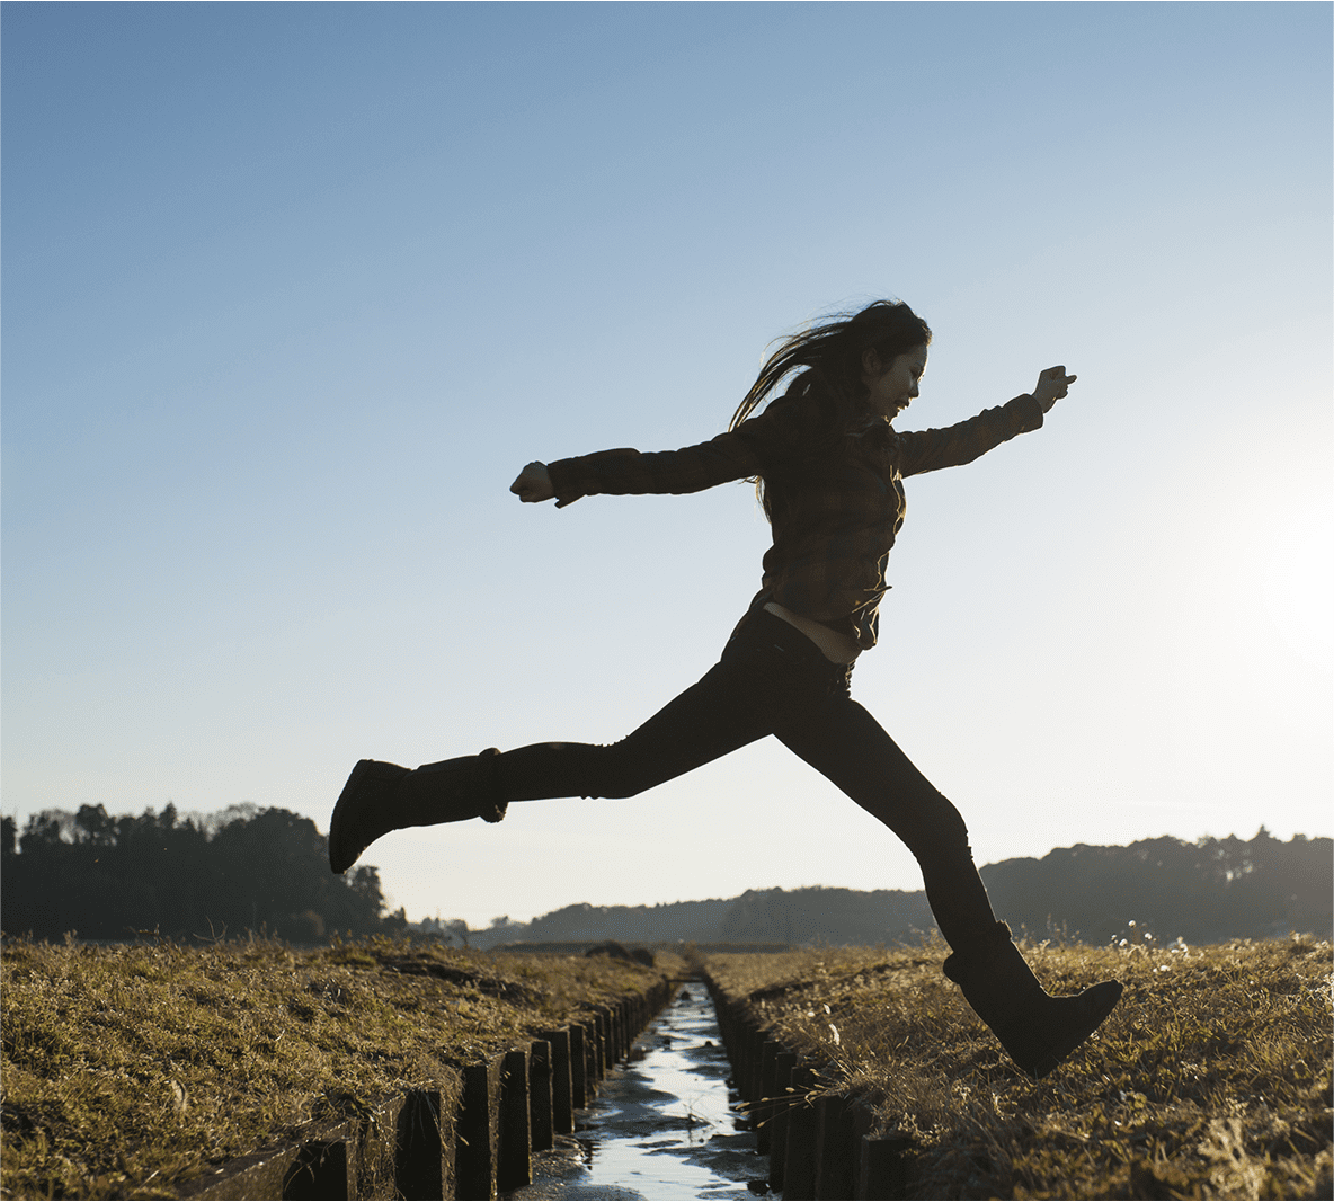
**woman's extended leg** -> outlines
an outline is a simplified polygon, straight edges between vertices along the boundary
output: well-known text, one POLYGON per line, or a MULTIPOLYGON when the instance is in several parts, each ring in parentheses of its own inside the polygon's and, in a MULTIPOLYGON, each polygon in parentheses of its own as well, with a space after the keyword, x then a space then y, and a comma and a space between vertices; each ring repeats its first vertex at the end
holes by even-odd
POLYGON ((509 802, 576 796, 616 798, 633 796, 763 737, 808 709, 826 687, 823 679, 809 668, 810 643, 800 632, 771 615, 761 614, 732 637, 716 666, 627 737, 610 745, 552 742, 435 763, 412 770, 367 759, 356 765, 330 822, 330 863, 336 873, 345 870, 373 840, 390 830, 480 817, 500 821, 509 802))
POLYGON ((771 734, 779 726, 799 720, 817 698, 821 685, 808 670, 806 652, 810 642, 798 631, 766 613, 730 640, 716 666, 626 737, 608 745, 559 742, 533 744, 500 754, 496 766, 499 795, 507 802, 575 796, 607 798, 630 798, 771 734))

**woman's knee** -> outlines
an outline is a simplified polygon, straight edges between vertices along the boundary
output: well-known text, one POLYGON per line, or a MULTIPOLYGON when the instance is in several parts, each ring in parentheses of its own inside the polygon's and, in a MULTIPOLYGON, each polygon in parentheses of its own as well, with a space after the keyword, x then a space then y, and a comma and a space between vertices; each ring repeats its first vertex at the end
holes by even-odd
POLYGON ((954 805, 942 797, 941 802, 933 807, 916 832, 910 847, 919 861, 954 862, 965 859, 971 862, 972 856, 967 826, 962 816, 954 805))
POLYGON ((968 829, 960 812, 948 799, 933 790, 931 795, 917 797, 911 805, 897 805, 876 814, 905 844, 920 863, 954 861, 961 857, 971 858, 968 829))
POLYGON ((563 743, 551 742, 518 748, 499 757, 500 786, 507 800, 524 800, 575 796, 605 799, 623 799, 635 796, 686 772, 697 764, 683 760, 679 754, 665 754, 660 748, 646 753, 641 741, 632 736, 612 744, 563 743))

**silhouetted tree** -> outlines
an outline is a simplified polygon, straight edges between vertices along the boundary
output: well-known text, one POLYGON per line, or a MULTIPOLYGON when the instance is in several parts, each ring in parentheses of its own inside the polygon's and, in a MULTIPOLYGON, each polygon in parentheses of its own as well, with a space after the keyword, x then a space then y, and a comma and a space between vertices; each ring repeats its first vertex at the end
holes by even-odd
POLYGON ((83 806, 74 814, 56 809, 32 815, 17 839, 14 820, 5 817, 1 917, 6 931, 53 939, 74 930, 84 937, 115 939, 146 930, 177 938, 234 936, 262 930, 299 941, 313 941, 336 929, 365 932, 406 925, 406 914, 383 917, 384 902, 377 869, 365 865, 343 878, 328 872, 326 841, 310 819, 285 810, 235 806, 219 817, 182 820, 174 806, 140 815, 108 816, 104 806, 83 806))

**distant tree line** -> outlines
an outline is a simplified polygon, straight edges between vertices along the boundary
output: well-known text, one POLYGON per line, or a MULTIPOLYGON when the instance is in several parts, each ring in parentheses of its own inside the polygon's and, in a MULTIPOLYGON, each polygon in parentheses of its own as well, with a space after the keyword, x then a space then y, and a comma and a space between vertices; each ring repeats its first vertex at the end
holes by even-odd
MULTIPOLYGON (((1285 935, 1290 931, 1332 936, 1334 923, 1334 840, 1299 836, 1282 843, 1262 828, 1252 840, 1204 838, 1195 843, 1168 837, 1141 841, 1128 846, 1078 846, 1054 850, 1044 857, 1009 859, 980 869, 996 912, 1018 932, 1102 944, 1133 931, 1166 942, 1180 937, 1194 944, 1285 935)), ((503 943, 579 943, 611 938, 630 943, 692 942, 709 943, 873 945, 915 939, 934 928, 934 921, 923 891, 864 891, 819 888, 751 890, 731 900, 709 900, 636 907, 571 905, 524 924, 508 923, 470 934, 473 945, 486 947, 503 943)))
POLYGON ((109 816, 103 806, 82 806, 77 813, 53 809, 29 817, 20 835, 14 818, 4 816, 0 833, 0 923, 5 933, 55 940, 74 930, 82 938, 118 940, 149 930, 179 940, 226 938, 265 933, 297 942, 321 941, 335 931, 361 933, 406 927, 404 911, 387 917, 377 868, 363 865, 340 878, 329 871, 325 838, 310 819, 284 809, 236 806, 217 815, 181 817, 173 805, 137 816, 109 816))
POLYGON ((1251 840, 1205 838, 1193 843, 1165 836, 1136 842, 1128 846, 1078 846, 1054 850, 1041 859, 1011 859, 980 869, 996 911, 1012 924, 1036 933, 1059 929, 1090 942, 1107 942, 1134 921, 1138 930, 1149 929, 1159 940, 1180 937, 1193 944, 1281 935, 1293 931, 1330 936, 1334 921, 1334 840, 1297 835, 1285 842, 1274 838, 1262 827, 1251 840))
MULTIPOLYGON (((14 819, 5 817, 0 835, 0 925, 6 933, 57 939, 71 930, 86 938, 119 939, 150 930, 178 939, 226 937, 265 932, 297 942, 321 941, 334 931, 364 933, 406 928, 405 912, 387 915, 377 868, 364 865, 339 878, 328 871, 325 838, 311 820, 286 810, 236 806, 215 815, 181 817, 170 804, 163 812, 111 818, 102 806, 33 814, 19 835, 14 819)), ((1126 846, 1078 846, 1054 850, 1044 857, 1006 860, 980 869, 997 913, 1019 931, 1103 943, 1124 934, 1132 920, 1138 933, 1199 943, 1300 932, 1334 934, 1334 840, 1299 835, 1284 843, 1261 829, 1252 840, 1152 838, 1126 846)), ((739 897, 644 906, 571 905, 525 924, 497 918, 490 929, 470 932, 459 922, 438 922, 436 932, 481 947, 514 942, 666 942, 870 945, 919 937, 934 926, 923 892, 818 888, 751 890, 739 897)))

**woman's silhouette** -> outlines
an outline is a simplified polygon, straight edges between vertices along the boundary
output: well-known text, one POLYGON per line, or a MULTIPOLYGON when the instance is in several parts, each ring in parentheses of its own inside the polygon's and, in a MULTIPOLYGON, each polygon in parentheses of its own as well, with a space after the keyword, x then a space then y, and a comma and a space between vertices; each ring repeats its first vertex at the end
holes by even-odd
POLYGON ((1075 378, 1059 366, 1042 371, 1034 391, 947 428, 899 433, 892 423, 918 394, 932 333, 902 302, 877 301, 851 316, 830 319, 780 343, 736 411, 727 432, 695 447, 649 455, 627 448, 525 467, 510 489, 527 503, 555 499, 559 508, 591 494, 687 493, 745 477, 756 480, 774 539, 763 559, 762 586, 710 671, 631 734, 615 744, 545 743, 429 764, 414 770, 370 759, 357 763, 331 816, 330 867, 341 873, 378 837, 394 829, 476 818, 500 822, 510 802, 573 796, 623 798, 637 794, 771 734, 899 836, 917 858, 937 926, 953 950, 943 967, 1020 1067, 1035 1076, 1048 1072, 1097 1028, 1120 998, 1121 984, 1105 981, 1074 997, 1048 997, 993 912, 973 861, 963 819, 849 692, 854 659, 876 645, 887 558, 905 514, 904 478, 967 463, 1020 433, 1035 430, 1075 378), (786 392, 758 411, 788 377, 786 392))

